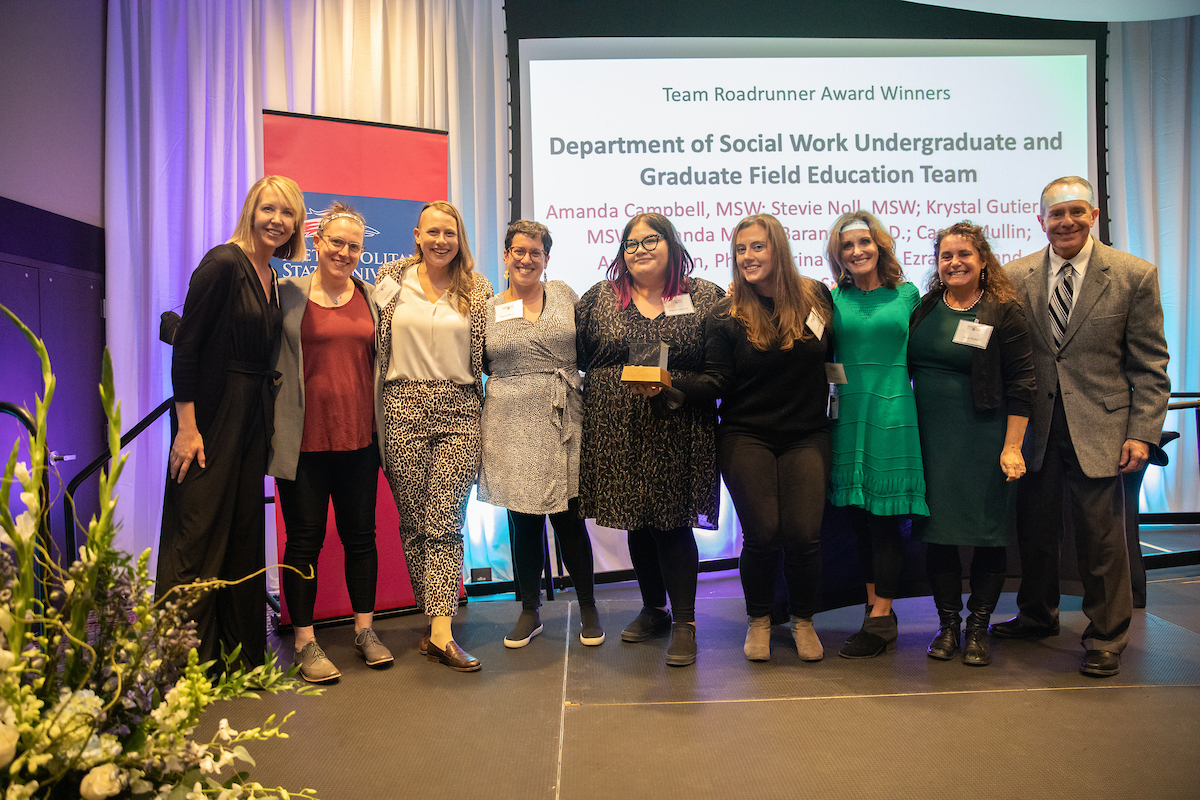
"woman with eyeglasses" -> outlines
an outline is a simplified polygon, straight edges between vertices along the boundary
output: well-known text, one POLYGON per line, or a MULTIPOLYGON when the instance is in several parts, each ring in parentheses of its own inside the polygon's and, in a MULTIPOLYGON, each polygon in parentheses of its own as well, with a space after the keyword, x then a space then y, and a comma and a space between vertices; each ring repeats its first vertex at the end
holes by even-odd
POLYGON ((738 563, 749 621, 743 652, 751 662, 770 659, 771 613, 781 554, 793 640, 802 661, 819 661, 824 650, 812 622, 818 608, 820 584, 820 534, 830 462, 828 387, 825 365, 833 353, 832 300, 823 283, 799 275, 784 228, 774 215, 758 214, 742 219, 734 229, 730 250, 734 263, 732 293, 714 307, 706 329, 706 366, 704 374, 682 376, 673 384, 691 403, 721 398, 717 436, 717 461, 741 523, 744 543, 738 563))
POLYGON ((545 551, 544 526, 548 514, 564 564, 573 580, 580 609, 581 644, 600 645, 605 638, 593 594, 593 554, 586 526, 579 514, 579 460, 582 417, 581 381, 576 364, 575 306, 579 297, 562 281, 543 281, 553 240, 546 226, 526 219, 511 222, 506 233, 504 259, 508 288, 488 302, 484 371, 488 374, 482 420, 483 453, 478 499, 507 508, 516 581, 523 608, 519 619, 503 642, 507 648, 522 648, 543 630, 539 611, 545 551))
POLYGON ((494 294, 489 280, 477 273, 460 212, 447 201, 425 203, 414 231, 415 255, 382 265, 377 274, 375 297, 380 309, 378 374, 383 381, 383 466, 397 505, 400 534, 416 603, 429 619, 429 628, 420 643, 420 652, 458 672, 478 671, 482 662, 459 646, 452 636, 451 621, 457 610, 464 551, 462 531, 470 490, 478 475, 481 453, 480 428, 483 352, 488 300, 494 294))
POLYGON ((241 645, 241 663, 252 666, 264 663, 266 640, 265 524, 263 486, 273 417, 270 362, 280 337, 281 315, 272 258, 305 259, 303 224, 306 203, 295 181, 283 176, 266 176, 250 187, 234 232, 227 243, 210 249, 190 278, 183 314, 173 342, 171 375, 174 393, 173 433, 158 555, 156 596, 163 599, 176 586, 202 579, 221 579, 240 582, 205 594, 189 609, 200 640, 198 651, 201 663, 211 661, 241 645))
POLYGON ((380 459, 376 431, 381 402, 380 382, 375 369, 378 310, 372 298, 373 289, 353 274, 363 250, 365 223, 360 213, 337 201, 323 214, 312 239, 318 262, 314 272, 280 281, 283 334, 274 367, 281 377, 276 389, 274 434, 268 472, 277 478, 279 499, 288 534, 280 580, 295 632, 295 658, 302 679, 316 683, 334 680, 341 675, 314 638, 313 615, 317 591, 316 566, 325 539, 328 508, 332 499, 338 533, 344 549, 345 580, 354 616, 356 650, 370 667, 392 663, 393 657, 372 629, 378 569, 375 529, 375 509, 380 459))
POLYGON ((836 286, 832 291, 837 362, 843 366, 846 382, 838 387, 838 415, 832 426, 833 461, 829 494, 832 505, 845 508, 856 537, 860 568, 866 585, 867 609, 861 629, 847 640, 838 655, 851 659, 867 659, 895 650, 899 623, 892 609, 903 568, 904 543, 900 522, 905 518, 928 516, 915 404, 907 366, 908 318, 919 303, 919 290, 906 280, 895 256, 893 239, 877 218, 862 210, 842 214, 831 228, 825 251, 836 286))
POLYGON ((627 530, 630 555, 642 595, 644 609, 622 632, 622 641, 637 642, 671 631, 666 663, 675 667, 693 664, 696 658, 695 605, 699 557, 692 527, 716 529, 719 505, 715 455, 715 407, 712 402, 687 404, 672 413, 665 412, 661 384, 622 384, 621 375, 633 344, 668 344, 671 380, 704 371, 704 319, 724 293, 716 284, 690 276, 694 264, 668 219, 652 212, 633 217, 624 228, 621 244, 604 280, 587 290, 576 309, 579 368, 585 371, 583 432, 580 473, 581 514, 603 526, 627 530))

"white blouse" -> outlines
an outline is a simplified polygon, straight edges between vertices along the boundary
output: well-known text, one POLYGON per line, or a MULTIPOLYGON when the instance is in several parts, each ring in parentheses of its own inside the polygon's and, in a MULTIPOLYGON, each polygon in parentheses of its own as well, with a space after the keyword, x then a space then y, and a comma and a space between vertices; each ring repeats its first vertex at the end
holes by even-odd
POLYGON ((460 313, 450 291, 445 292, 434 304, 430 302, 420 284, 416 265, 405 270, 393 317, 391 333, 391 358, 386 380, 445 380, 464 385, 474 384, 470 364, 470 317, 460 313))

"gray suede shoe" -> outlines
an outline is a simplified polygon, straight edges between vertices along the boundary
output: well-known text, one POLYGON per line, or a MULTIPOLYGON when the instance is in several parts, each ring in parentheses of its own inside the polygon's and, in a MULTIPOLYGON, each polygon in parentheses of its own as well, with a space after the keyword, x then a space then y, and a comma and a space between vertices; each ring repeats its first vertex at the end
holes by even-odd
POLYGON ((748 628, 744 645, 744 656, 751 661, 769 661, 770 655, 771 619, 768 614, 763 617, 748 617, 748 628))
POLYGON ((793 638, 801 660, 813 662, 823 659, 823 646, 813 627, 812 618, 801 618, 793 615, 791 617, 793 638))
POLYGON ((309 642, 299 651, 295 655, 295 663, 299 665, 299 674, 306 681, 312 683, 320 683, 332 681, 340 677, 341 673, 327 657, 315 640, 309 642))

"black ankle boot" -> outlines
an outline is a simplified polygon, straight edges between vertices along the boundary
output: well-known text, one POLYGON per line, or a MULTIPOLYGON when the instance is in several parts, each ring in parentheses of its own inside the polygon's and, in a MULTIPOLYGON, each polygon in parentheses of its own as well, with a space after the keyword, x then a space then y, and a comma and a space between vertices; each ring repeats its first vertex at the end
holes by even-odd
POLYGON ((1004 574, 985 573, 972 576, 971 581, 972 592, 968 599, 967 608, 971 613, 967 619, 963 645, 962 661, 965 665, 982 666, 990 664, 991 658, 987 627, 1000 595, 1006 578, 1004 574))
POLYGON ((932 588, 934 602, 938 612, 940 624, 940 630, 929 646, 927 652, 929 657, 940 660, 950 660, 959 649, 962 601, 961 592, 962 587, 961 576, 957 573, 940 573, 927 576, 932 588))

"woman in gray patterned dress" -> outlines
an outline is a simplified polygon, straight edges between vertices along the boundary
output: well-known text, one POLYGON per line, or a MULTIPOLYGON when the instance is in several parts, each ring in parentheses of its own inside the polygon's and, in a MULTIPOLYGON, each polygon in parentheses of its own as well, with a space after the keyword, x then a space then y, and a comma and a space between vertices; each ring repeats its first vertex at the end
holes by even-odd
POLYGON ((605 640, 593 594, 593 558, 590 540, 578 506, 578 481, 582 407, 579 372, 576 365, 575 292, 562 281, 541 282, 553 242, 546 226, 525 219, 509 225, 505 240, 507 290, 488 301, 484 370, 489 374, 482 417, 482 465, 478 493, 481 500, 507 508, 516 578, 522 602, 522 613, 503 643, 510 648, 524 647, 543 629, 539 617, 540 579, 545 558, 543 534, 546 514, 550 519, 563 560, 575 584, 582 623, 580 641, 586 645, 599 645, 605 640))
POLYGON ((627 530, 630 554, 645 604, 640 614, 622 631, 622 641, 641 642, 670 629, 672 634, 666 662, 674 666, 692 665, 696 657, 695 604, 699 558, 692 527, 716 529, 719 501, 715 454, 715 404, 711 401, 685 404, 673 413, 656 414, 654 408, 668 399, 658 384, 622 384, 621 372, 629 357, 630 342, 664 342, 670 346, 668 369, 673 376, 704 372, 704 325, 710 309, 725 294, 716 284, 689 276, 694 264, 667 218, 651 213, 635 216, 624 228, 621 245, 605 279, 590 289, 578 303, 576 316, 579 368, 586 371, 580 478, 581 513, 605 526, 627 530))

